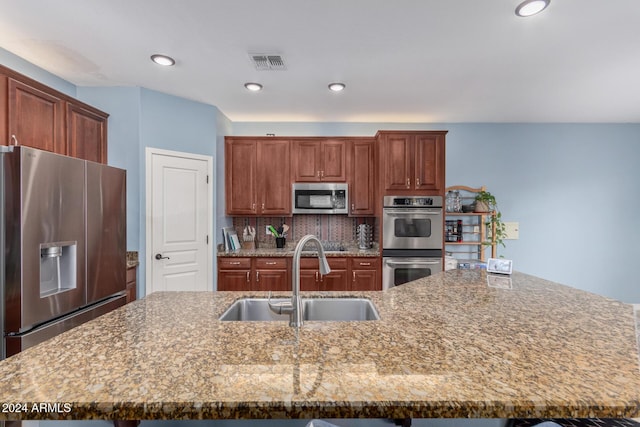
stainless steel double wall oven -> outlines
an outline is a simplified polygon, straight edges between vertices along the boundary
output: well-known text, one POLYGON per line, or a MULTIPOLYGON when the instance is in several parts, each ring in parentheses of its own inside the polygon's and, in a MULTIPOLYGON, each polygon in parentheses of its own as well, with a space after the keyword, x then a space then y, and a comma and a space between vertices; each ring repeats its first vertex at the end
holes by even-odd
POLYGON ((441 196, 385 196, 383 200, 383 234, 382 238, 383 272, 383 290, 399 285, 440 272, 443 268, 443 234, 444 216, 441 196))

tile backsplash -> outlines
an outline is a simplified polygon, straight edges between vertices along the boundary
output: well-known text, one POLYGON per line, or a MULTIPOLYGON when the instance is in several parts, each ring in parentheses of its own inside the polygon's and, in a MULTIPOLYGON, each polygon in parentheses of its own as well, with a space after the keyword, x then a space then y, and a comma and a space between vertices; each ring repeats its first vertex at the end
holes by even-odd
POLYGON ((248 225, 255 227, 257 247, 262 248, 275 247, 275 238, 270 234, 266 234, 265 227, 272 224, 276 229, 283 224, 288 224, 290 228, 287 237, 287 245, 296 242, 306 234, 314 234, 322 241, 342 242, 348 245, 357 243, 356 230, 358 225, 364 223, 372 225, 374 232, 374 241, 378 240, 378 226, 376 218, 368 217, 349 217, 345 215, 293 215, 293 217, 233 217, 233 226, 241 239, 244 227, 248 225))

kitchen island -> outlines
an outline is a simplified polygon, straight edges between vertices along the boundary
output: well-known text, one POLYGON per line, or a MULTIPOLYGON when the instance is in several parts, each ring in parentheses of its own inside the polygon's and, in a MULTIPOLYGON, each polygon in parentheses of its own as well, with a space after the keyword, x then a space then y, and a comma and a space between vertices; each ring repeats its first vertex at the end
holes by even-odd
POLYGON ((510 278, 489 276, 483 271, 453 270, 381 292, 339 293, 371 298, 382 320, 357 322, 308 322, 297 331, 284 322, 221 322, 217 318, 239 297, 265 294, 230 292, 167 292, 153 294, 78 327, 0 363, 0 419, 204 419, 239 418, 407 418, 453 417, 457 418, 574 417, 636 417, 640 415, 640 373, 634 309, 629 305, 517 272, 510 278))

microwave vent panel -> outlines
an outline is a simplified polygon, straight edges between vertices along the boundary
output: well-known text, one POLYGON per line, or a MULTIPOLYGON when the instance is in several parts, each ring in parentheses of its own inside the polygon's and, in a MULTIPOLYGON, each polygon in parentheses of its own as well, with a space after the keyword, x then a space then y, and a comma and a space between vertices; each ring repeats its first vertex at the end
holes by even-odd
POLYGON ((286 70, 286 65, 282 56, 277 54, 248 54, 257 71, 279 71, 286 70))

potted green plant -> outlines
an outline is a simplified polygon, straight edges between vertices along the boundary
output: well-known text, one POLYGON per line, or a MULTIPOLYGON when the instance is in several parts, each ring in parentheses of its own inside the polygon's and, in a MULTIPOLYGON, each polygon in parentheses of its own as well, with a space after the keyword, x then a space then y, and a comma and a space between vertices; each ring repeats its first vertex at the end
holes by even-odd
POLYGON ((492 241, 482 242, 487 245, 491 245, 494 240, 497 246, 498 245, 505 247, 504 241, 503 241, 506 236, 506 225, 502 222, 501 213, 498 209, 496 198, 489 191, 482 190, 475 195, 475 212, 482 213, 492 213, 485 224, 489 229, 489 233, 494 233, 492 241))

